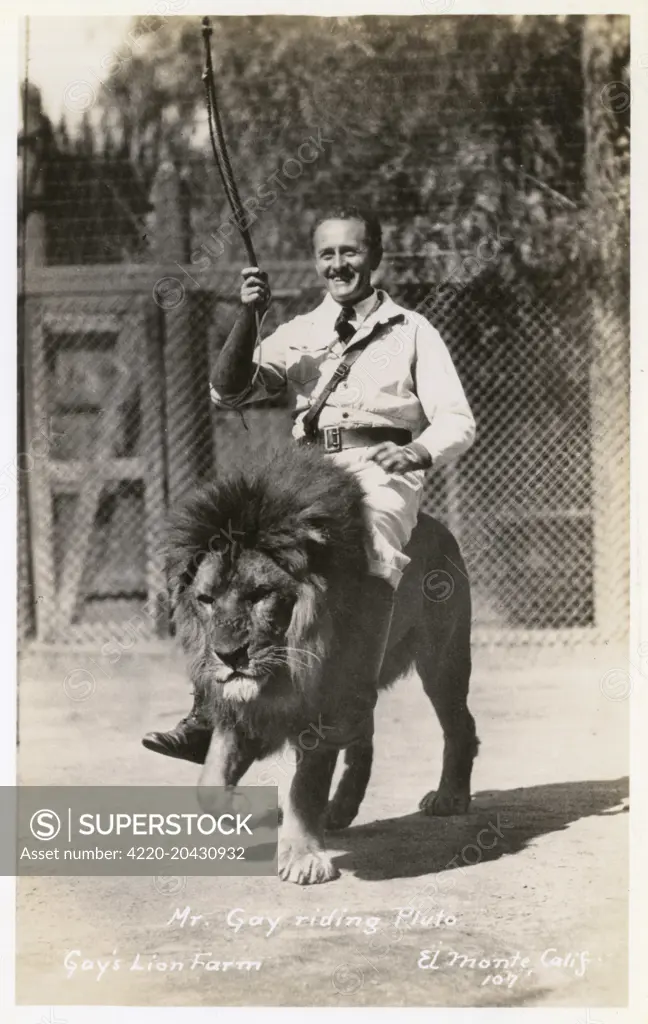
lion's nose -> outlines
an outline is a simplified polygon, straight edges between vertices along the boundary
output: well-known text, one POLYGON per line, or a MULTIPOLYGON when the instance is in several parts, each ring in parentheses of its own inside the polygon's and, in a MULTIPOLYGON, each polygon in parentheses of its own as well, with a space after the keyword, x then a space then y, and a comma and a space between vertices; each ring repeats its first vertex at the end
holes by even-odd
POLYGON ((233 669, 241 668, 246 666, 248 662, 248 645, 243 645, 234 650, 228 651, 222 651, 216 650, 217 657, 227 666, 233 669))

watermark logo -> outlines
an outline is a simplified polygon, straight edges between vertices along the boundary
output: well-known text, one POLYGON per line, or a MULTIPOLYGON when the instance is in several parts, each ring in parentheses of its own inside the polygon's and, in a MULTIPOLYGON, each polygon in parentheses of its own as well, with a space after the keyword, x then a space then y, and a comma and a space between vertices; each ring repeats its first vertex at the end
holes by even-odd
POLYGON ((629 698, 633 691, 637 676, 648 679, 648 642, 641 642, 638 647, 636 653, 639 657, 639 664, 632 656, 627 666, 610 668, 600 679, 599 686, 601 692, 605 698, 613 702, 622 702, 629 698))
POLYGON ((74 702, 82 702, 88 699, 94 694, 96 687, 96 681, 94 675, 88 670, 84 668, 77 668, 68 673, 65 678, 63 684, 63 689, 67 697, 74 702))
POLYGON ((154 876, 154 886, 156 891, 162 895, 175 895, 181 892, 186 888, 187 880, 186 876, 154 876))
POLYGON ((453 577, 447 571, 436 569, 427 573, 424 577, 422 583, 422 588, 424 596, 433 603, 440 603, 445 601, 451 597, 454 592, 455 584, 453 577))
POLYGON ((605 109, 613 113, 618 114, 623 113, 629 109, 631 102, 631 92, 630 88, 626 83, 619 81, 614 81, 606 84, 602 89, 600 96, 601 102, 605 109))
POLYGON ((630 674, 626 669, 614 668, 605 673, 600 682, 600 687, 601 691, 606 698, 614 702, 618 702, 626 700, 631 694, 633 686, 630 674))
POLYGON ((59 834, 61 827, 61 821, 57 813, 48 809, 40 809, 33 814, 30 819, 30 831, 35 838, 44 841, 48 841, 54 838, 59 834))
POLYGON ((85 80, 76 80, 68 85, 64 92, 63 101, 66 108, 73 113, 86 113, 94 104, 97 98, 95 89, 85 80))
POLYGON ((185 294, 185 289, 180 280, 174 277, 164 277, 157 280, 154 285, 152 294, 155 302, 160 308, 167 311, 175 309, 184 302, 185 294))
POLYGON ((338 965, 334 970, 331 979, 333 988, 338 994, 347 996, 355 993, 362 987, 364 979, 362 970, 358 967, 346 963, 338 965))

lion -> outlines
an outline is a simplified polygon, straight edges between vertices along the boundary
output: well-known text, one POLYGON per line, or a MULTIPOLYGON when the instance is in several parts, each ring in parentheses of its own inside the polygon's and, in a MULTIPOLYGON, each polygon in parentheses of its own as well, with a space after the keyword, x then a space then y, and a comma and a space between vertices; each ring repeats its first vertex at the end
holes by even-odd
POLYGON ((357 479, 320 450, 295 446, 227 478, 201 486, 171 518, 167 555, 175 622, 190 662, 191 679, 213 734, 198 787, 236 786, 252 763, 289 744, 294 749, 296 766, 284 808, 277 862, 280 878, 300 884, 322 883, 340 875, 325 850, 324 830, 347 828, 356 816, 370 779, 373 750, 373 709, 379 692, 415 666, 445 735, 443 765, 439 788, 425 795, 418 806, 427 815, 465 814, 470 804, 471 772, 479 741, 467 702, 471 665, 471 605, 468 578, 455 538, 440 522, 422 513, 406 550, 411 559, 398 588, 388 644, 378 685, 363 678, 362 667, 354 662, 354 632, 361 626, 363 586, 368 574, 364 496, 357 479), (336 758, 345 749, 345 767, 333 799, 328 802, 336 758))

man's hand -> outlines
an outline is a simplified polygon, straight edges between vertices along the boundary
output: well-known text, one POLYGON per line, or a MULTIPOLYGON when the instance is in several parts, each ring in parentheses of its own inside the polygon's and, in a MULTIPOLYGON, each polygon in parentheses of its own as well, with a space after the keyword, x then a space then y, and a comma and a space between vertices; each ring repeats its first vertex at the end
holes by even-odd
POLYGON ((404 446, 400 446, 390 441, 371 447, 367 453, 367 459, 377 462, 387 472, 404 473, 414 470, 429 468, 432 464, 432 457, 424 446, 415 442, 404 446))
POLYGON ((247 267, 242 270, 243 281, 240 294, 241 301, 244 306, 252 307, 261 314, 266 313, 271 297, 267 274, 256 267, 247 267))
POLYGON ((270 291, 266 274, 257 267, 247 267, 242 270, 241 304, 237 312, 236 318, 224 343, 217 356, 212 377, 212 400, 218 404, 220 400, 240 399, 249 388, 254 372, 254 351, 257 340, 257 315, 263 315, 270 301, 270 291))

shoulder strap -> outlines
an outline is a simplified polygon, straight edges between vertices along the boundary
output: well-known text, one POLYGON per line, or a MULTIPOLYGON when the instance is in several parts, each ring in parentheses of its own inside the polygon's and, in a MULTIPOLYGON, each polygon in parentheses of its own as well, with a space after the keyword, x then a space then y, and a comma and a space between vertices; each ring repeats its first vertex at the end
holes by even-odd
POLYGON ((367 345, 374 335, 373 331, 355 346, 347 350, 337 366, 331 378, 327 383, 315 401, 302 418, 302 424, 306 436, 312 436, 317 431, 317 422, 322 409, 327 402, 330 396, 348 375, 352 366, 362 353, 367 345))

